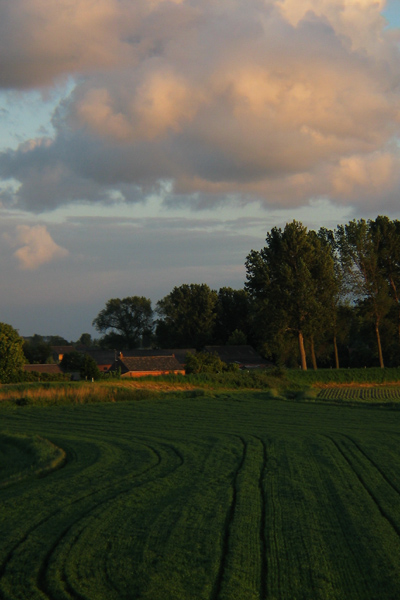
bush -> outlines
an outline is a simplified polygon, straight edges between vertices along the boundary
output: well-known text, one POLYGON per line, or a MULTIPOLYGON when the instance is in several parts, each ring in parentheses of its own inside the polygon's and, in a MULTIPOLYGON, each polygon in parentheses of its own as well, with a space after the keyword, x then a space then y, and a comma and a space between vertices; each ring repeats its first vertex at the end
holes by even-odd
POLYGON ((195 373, 193 374, 206 373, 219 373, 226 370, 227 365, 215 354, 204 352, 199 352, 195 354, 188 352, 186 356, 185 370, 187 374, 195 373))
POLYGON ((65 354, 61 363, 61 366, 70 372, 79 372, 81 379, 92 379, 96 380, 100 378, 100 372, 94 359, 89 355, 73 351, 73 352, 65 354))

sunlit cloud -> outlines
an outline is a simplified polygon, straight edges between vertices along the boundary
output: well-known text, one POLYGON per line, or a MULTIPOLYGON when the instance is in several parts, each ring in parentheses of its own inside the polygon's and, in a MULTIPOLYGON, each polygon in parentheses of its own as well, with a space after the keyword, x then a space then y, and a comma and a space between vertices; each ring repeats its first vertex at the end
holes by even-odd
POLYGON ((320 197, 361 207, 378 199, 382 207, 391 205, 399 187, 400 88, 398 82, 400 51, 381 14, 386 0, 244 0, 213 2, 209 0, 99 0, 63 0, 55 6, 50 0, 0 0, 0 86, 18 89, 47 87, 65 76, 76 76, 76 86, 59 105, 53 117, 54 137, 25 142, 19 148, 0 153, 0 178, 17 180, 21 184, 11 199, 9 192, 0 193, 1 203, 41 213, 72 202, 109 202, 114 198, 134 203, 160 193, 168 206, 187 204, 195 208, 235 201, 261 201, 265 206, 297 207, 320 197))
POLYGON ((44 264, 67 256, 69 253, 67 249, 61 247, 55 243, 45 226, 39 225, 32 226, 20 225, 16 227, 16 235, 14 245, 20 246, 13 254, 18 260, 20 268, 24 270, 34 270, 44 264))

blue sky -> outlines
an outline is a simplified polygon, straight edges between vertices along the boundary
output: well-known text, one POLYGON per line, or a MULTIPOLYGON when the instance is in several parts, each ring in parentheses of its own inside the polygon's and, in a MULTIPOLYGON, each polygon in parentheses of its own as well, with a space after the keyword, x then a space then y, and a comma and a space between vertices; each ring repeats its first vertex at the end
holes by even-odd
POLYGON ((400 4, 399 0, 392 0, 387 3, 386 7, 383 12, 385 17, 388 21, 389 26, 392 28, 400 28, 400 4))
POLYGON ((253 249, 262 248, 267 230, 296 218, 311 228, 330 227, 354 218, 372 218, 381 213, 399 219, 400 177, 399 133, 400 1, 346 0, 262 0, 212 3, 207 0, 139 0, 135 3, 100 0, 93 11, 90 0, 76 0, 71 16, 71 4, 63 0, 55 6, 50 0, 16 0, 0 7, 0 262, 5 285, 0 295, 0 320, 12 324, 22 334, 60 334, 73 341, 84 332, 95 333, 90 324, 109 298, 143 294, 155 303, 181 283, 208 283, 214 290, 224 286, 243 287, 246 256, 253 249))

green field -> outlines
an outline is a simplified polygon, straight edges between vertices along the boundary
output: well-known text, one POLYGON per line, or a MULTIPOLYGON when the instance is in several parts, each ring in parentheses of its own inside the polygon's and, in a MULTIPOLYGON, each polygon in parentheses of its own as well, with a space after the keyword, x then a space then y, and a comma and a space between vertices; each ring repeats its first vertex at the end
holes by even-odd
POLYGON ((396 600, 400 595, 400 411, 370 406, 342 406, 275 399, 263 392, 221 392, 212 397, 170 397, 129 402, 40 407, 28 406, 0 406, 0 599, 5 600, 134 600, 194 600, 331 599, 396 600))

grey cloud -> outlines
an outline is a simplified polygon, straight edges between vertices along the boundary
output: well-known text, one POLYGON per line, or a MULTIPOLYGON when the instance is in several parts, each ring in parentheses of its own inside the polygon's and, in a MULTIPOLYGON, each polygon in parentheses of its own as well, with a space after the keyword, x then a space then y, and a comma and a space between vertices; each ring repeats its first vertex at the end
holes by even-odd
MULTIPOLYGON (((5 31, 5 42, 0 35, 0 54, 4 65, 2 85, 19 87, 49 84, 64 73, 79 74, 75 88, 54 114, 55 138, 49 142, 46 138, 0 155, 0 177, 13 178, 22 183, 16 195, 4 190, 1 200, 39 213, 73 201, 108 202, 118 196, 133 204, 153 194, 161 195, 168 206, 186 204, 198 209, 225 202, 263 201, 267 206, 297 206, 324 195, 338 202, 373 202, 378 196, 389 206, 399 187, 399 179, 400 89, 399 84, 400 52, 379 14, 380 3, 331 0, 307 0, 301 6, 292 0, 213 2, 206 0, 116 2, 101 0, 95 15, 86 0, 77 4, 76 12, 62 31, 61 19, 49 0, 15 0, 14 5, 0 0, 0 15, 10 22, 21 26, 15 39, 5 31), (46 6, 44 35, 40 38, 37 28, 46 6), (29 22, 23 9, 29 8, 34 18, 29 22), (32 62, 28 77, 23 65, 32 62), (86 39, 82 23, 89 25, 86 39), (10 74, 14 63, 15 82, 10 74)), ((61 0, 61 14, 69 4, 61 0)))

